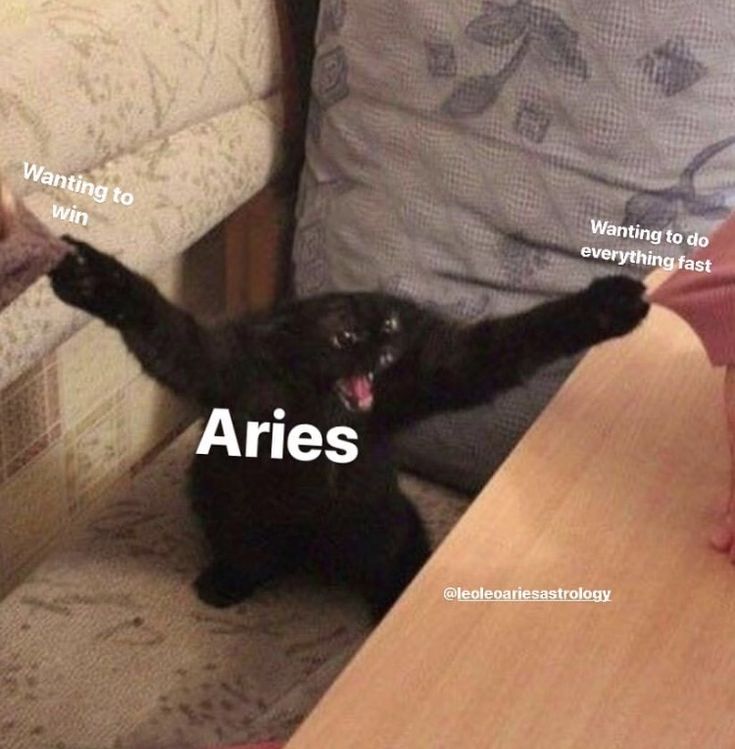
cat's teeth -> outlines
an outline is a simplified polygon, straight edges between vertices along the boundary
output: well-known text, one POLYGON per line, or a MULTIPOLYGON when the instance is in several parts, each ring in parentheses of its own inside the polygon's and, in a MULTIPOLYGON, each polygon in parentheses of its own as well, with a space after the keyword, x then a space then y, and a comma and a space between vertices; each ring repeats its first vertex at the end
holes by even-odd
POLYGON ((367 378, 370 383, 372 383, 374 380, 374 373, 372 372, 370 372, 367 374, 367 378))

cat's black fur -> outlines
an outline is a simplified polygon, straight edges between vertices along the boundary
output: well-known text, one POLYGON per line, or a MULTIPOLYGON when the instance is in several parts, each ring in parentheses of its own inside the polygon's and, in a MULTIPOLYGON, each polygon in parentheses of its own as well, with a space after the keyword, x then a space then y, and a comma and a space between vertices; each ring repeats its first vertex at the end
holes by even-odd
POLYGON ((242 445, 246 421, 272 421, 274 408, 286 409, 286 425, 315 424, 324 435, 333 425, 352 425, 359 434, 359 456, 353 463, 338 465, 323 456, 312 462, 271 459, 267 443, 258 459, 228 457, 222 446, 194 458, 190 474, 194 509, 201 520, 212 552, 212 562, 195 583, 201 599, 218 607, 241 601, 263 582, 300 567, 355 584, 378 616, 387 610, 426 560, 429 550, 424 528, 414 507, 399 491, 389 445, 391 430, 429 414, 489 401, 497 393, 516 384, 545 364, 631 330, 648 312, 641 283, 622 276, 597 280, 588 288, 518 315, 466 325, 446 320, 410 301, 381 293, 330 294, 285 304, 267 318, 235 320, 210 329, 199 325, 190 315, 166 301, 150 282, 89 245, 66 238, 76 247, 50 275, 58 297, 93 314, 120 331, 126 343, 148 373, 175 392, 198 403, 205 414, 213 407, 230 408, 242 445), (351 376, 372 374, 372 408, 354 411, 357 401, 353 390, 339 391, 338 383, 354 383, 351 376))

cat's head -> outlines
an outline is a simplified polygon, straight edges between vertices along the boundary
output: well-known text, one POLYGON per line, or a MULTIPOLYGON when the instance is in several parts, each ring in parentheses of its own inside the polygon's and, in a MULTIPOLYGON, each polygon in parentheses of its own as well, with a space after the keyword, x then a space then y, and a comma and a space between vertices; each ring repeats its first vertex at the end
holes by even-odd
POLYGON ((297 332, 298 340, 292 341, 294 357, 289 359, 306 375, 333 391, 344 408, 351 413, 369 413, 373 407, 381 377, 399 362, 408 345, 413 308, 410 303, 387 295, 363 292, 359 293, 334 293, 303 300, 291 307, 291 330, 297 332))

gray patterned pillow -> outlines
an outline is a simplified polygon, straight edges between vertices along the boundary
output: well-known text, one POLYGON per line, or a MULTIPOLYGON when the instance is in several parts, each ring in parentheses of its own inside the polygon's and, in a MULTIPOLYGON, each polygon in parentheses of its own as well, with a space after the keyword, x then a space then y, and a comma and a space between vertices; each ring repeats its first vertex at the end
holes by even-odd
MULTIPOLYGON (((622 269, 608 263, 579 257, 581 246, 593 244, 589 220, 594 217, 649 227, 706 232, 729 211, 735 196, 735 5, 729 0, 607 0, 582 4, 564 0, 518 0, 514 3, 474 0, 322 0, 295 253, 295 285, 302 296, 330 289, 383 289, 413 297, 462 319, 513 313, 622 269)), ((431 419, 399 437, 401 452, 412 468, 466 489, 477 490, 500 463, 572 369, 572 360, 555 365, 490 406, 431 419)), ((616 239, 615 248, 636 250, 641 245, 616 239)), ((652 268, 626 266, 623 271, 642 276, 652 268)))

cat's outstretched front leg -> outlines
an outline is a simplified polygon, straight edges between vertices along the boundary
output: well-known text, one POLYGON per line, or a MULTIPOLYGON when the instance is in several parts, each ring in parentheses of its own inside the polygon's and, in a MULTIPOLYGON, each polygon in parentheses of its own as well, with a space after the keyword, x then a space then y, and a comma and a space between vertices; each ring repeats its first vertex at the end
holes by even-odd
MULTIPOLYGON (((488 387, 493 391, 517 385, 541 367, 563 357, 574 355, 598 343, 631 332, 647 314, 650 305, 643 298, 645 285, 626 276, 614 276, 596 280, 584 290, 537 306, 521 314, 479 323, 457 333, 450 362, 453 368, 447 375, 457 388, 465 392, 467 383, 482 390, 488 387)), ((438 364, 439 373, 444 365, 438 364)))
POLYGON ((97 317, 120 331, 128 347, 139 360, 145 371, 178 394, 198 401, 203 405, 217 404, 226 394, 230 353, 236 348, 227 338, 227 331, 210 331, 203 328, 187 313, 168 302, 148 280, 127 268, 114 258, 66 235, 63 239, 74 248, 50 274, 53 289, 60 299, 97 317))
POLYGON ((537 306, 523 313, 502 318, 489 319, 469 326, 426 317, 423 321, 411 354, 398 365, 386 384, 386 396, 379 417, 388 425, 400 425, 433 412, 476 405, 491 400, 497 393, 520 384, 541 367, 563 357, 574 355, 600 342, 629 332, 646 316, 649 306, 643 297, 646 288, 639 282, 624 276, 615 276, 597 280, 584 290, 537 306))
MULTIPOLYGON (((522 374, 526 374, 563 356, 574 355, 596 344, 631 332, 648 313, 649 305, 644 298, 646 287, 640 282, 625 276, 612 276, 595 280, 584 290, 538 306, 525 313, 498 321, 498 330, 489 334, 497 345, 515 353, 506 359, 512 366, 519 365, 522 374)), ((477 332, 479 339, 484 338, 481 325, 477 332)))

